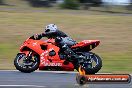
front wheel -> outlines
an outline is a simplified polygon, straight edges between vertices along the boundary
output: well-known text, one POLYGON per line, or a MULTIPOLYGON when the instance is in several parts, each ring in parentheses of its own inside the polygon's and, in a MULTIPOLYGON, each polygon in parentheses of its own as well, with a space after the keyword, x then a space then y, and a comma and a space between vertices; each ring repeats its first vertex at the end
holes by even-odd
POLYGON ((14 60, 14 65, 16 68, 18 70, 25 73, 29 73, 34 71, 38 69, 39 65, 39 59, 37 55, 32 55, 32 56, 29 60, 28 56, 27 58, 25 54, 21 53, 20 53, 18 54, 17 54, 16 58, 14 60))

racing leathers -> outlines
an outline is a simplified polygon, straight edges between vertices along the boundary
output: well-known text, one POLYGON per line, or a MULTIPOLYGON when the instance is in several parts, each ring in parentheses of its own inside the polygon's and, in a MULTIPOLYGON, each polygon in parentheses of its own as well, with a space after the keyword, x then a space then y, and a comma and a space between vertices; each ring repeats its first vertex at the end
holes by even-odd
POLYGON ((35 39, 35 40, 39 40, 43 37, 47 37, 48 39, 52 38, 56 40, 55 41, 56 45, 60 48, 60 51, 64 51, 62 52, 70 57, 68 58, 70 58, 76 54, 71 50, 71 48, 70 47, 75 44, 76 44, 76 41, 75 41, 69 37, 63 32, 59 30, 55 31, 57 32, 49 33, 45 33, 37 34, 31 37, 35 39))

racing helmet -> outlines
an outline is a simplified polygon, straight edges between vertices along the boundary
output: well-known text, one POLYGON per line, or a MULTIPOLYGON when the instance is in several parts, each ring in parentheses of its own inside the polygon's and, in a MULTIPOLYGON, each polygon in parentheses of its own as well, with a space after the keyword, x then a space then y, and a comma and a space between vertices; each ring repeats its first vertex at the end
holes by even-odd
POLYGON ((57 31, 57 26, 54 24, 50 24, 46 26, 45 29, 45 33, 48 34, 52 33, 57 31))

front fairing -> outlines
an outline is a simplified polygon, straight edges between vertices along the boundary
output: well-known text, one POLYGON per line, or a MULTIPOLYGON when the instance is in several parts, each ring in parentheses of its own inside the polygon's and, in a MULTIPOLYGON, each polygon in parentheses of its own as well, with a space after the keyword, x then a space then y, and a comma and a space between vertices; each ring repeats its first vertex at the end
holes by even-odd
POLYGON ((28 40, 24 41, 25 42, 21 45, 20 49, 20 52, 22 52, 26 49, 30 49, 36 52, 36 53, 41 54, 42 50, 40 46, 42 44, 47 44, 47 43, 41 40, 40 40, 26 39, 28 40), (40 51, 41 51, 41 52, 40 53, 40 51))

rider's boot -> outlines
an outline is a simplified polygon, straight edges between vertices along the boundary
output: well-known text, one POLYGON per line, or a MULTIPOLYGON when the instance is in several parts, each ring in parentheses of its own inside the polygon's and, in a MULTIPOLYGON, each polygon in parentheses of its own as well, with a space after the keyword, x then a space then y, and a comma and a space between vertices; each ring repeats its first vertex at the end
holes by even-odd
POLYGON ((72 61, 73 59, 77 58, 77 55, 73 52, 71 48, 68 48, 70 47, 66 44, 64 44, 61 48, 66 55, 67 55, 68 59, 68 60, 72 61))
POLYGON ((55 41, 59 47, 61 51, 63 51, 68 57, 68 59, 72 59, 76 58, 76 55, 68 45, 64 43, 60 37, 57 37, 55 40, 55 41))

